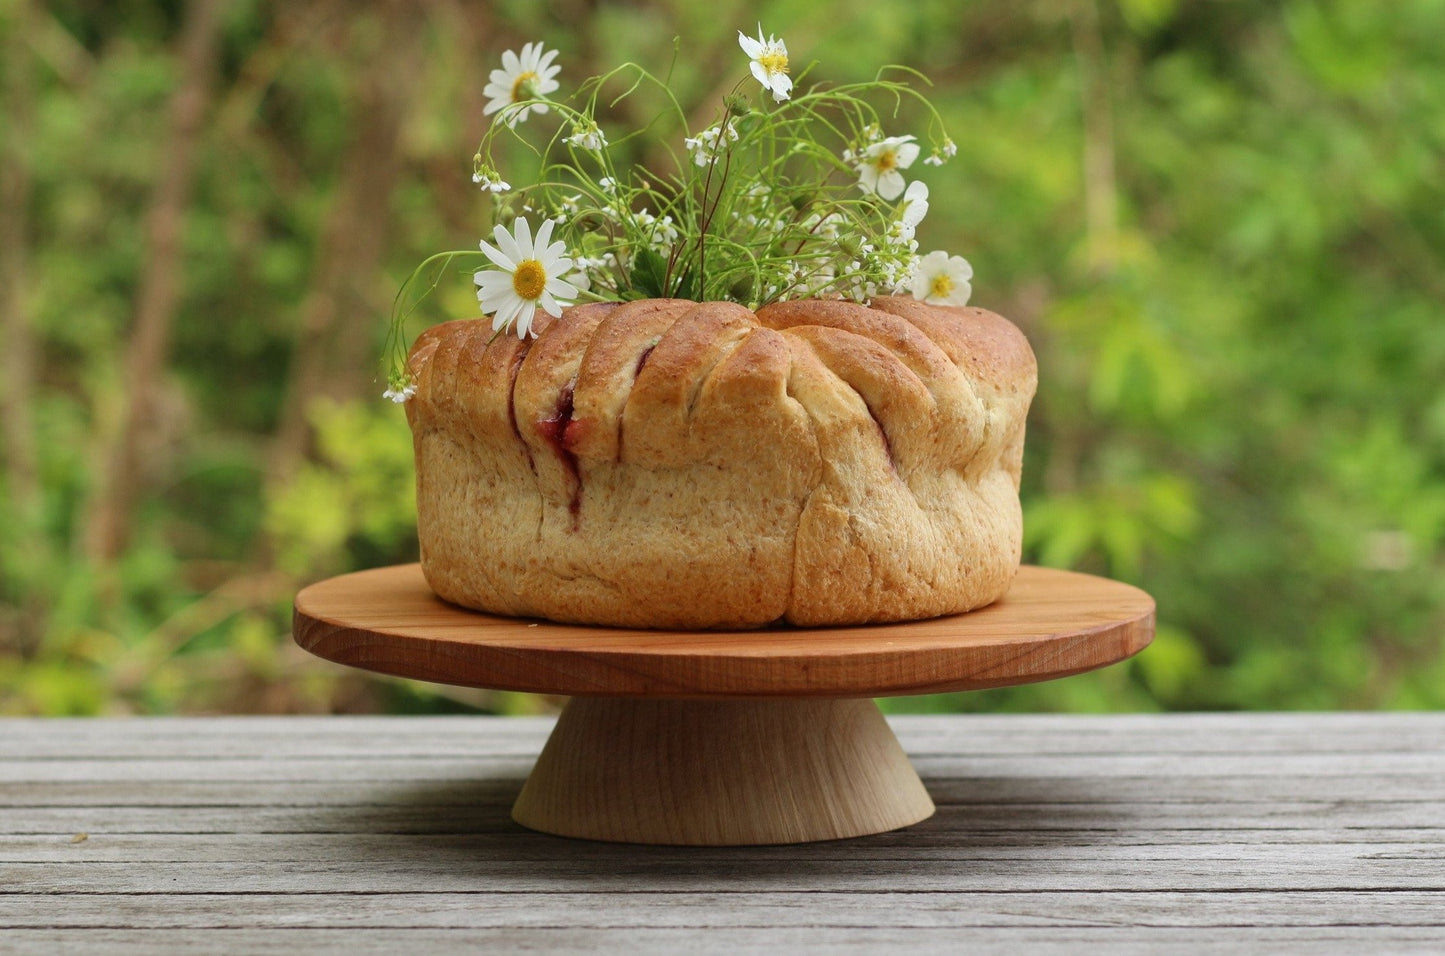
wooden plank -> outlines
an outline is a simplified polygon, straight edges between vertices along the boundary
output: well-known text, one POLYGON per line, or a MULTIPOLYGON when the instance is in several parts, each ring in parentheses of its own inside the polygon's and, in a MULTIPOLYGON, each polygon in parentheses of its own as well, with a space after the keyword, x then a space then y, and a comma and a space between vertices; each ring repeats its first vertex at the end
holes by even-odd
MULTIPOLYGON (((941 806, 1002 803, 1119 804, 1127 812, 1140 805, 1187 804, 1205 807, 1234 803, 1371 802, 1420 804, 1419 826, 1445 823, 1445 778, 1437 774, 1321 777, 1238 777, 1158 778, 1145 775, 1057 777, 942 777, 924 770, 922 776, 935 802, 941 806)), ((519 763, 497 768, 498 777, 477 773, 449 778, 337 781, 75 781, 62 783, 22 782, 0 785, 0 806, 20 808, 66 806, 113 807, 136 806, 281 806, 341 807, 351 805, 426 804, 436 806, 468 805, 477 799, 477 791, 492 792, 511 786, 518 790, 530 764, 519 763)))
MULTIPOLYGON (((351 956, 394 956, 398 951, 437 954, 528 951, 580 953, 625 952, 632 954, 719 954, 733 956, 739 952, 896 953, 900 945, 897 929, 861 926, 824 928, 807 925, 805 915, 796 925, 730 929, 601 929, 589 927, 543 927, 495 930, 390 928, 371 930, 340 930, 219 928, 194 936, 169 930, 19 930, 8 932, 4 941, 17 952, 148 956, 152 954, 239 953, 290 956, 300 953, 351 956)), ((1332 953, 1439 954, 1439 929, 1365 926, 1282 928, 1244 926, 1216 927, 1203 934, 1196 928, 1102 927, 955 929, 916 929, 905 941, 909 952, 966 952, 980 956, 1018 956, 1077 956, 1081 950, 1107 952, 1114 956, 1155 956, 1162 952, 1185 952, 1202 956, 1235 956, 1239 953, 1264 951, 1281 956, 1320 956, 1332 953)))
MULTIPOLYGON (((357 833, 446 834, 488 832, 509 826, 510 800, 521 786, 518 780, 492 786, 480 781, 465 792, 477 798, 473 803, 457 802, 443 806, 418 801, 390 805, 286 806, 35 806, 0 809, 0 833, 70 835, 78 831, 151 834, 188 833, 357 833)), ((937 839, 953 839, 959 834, 999 831, 1047 835, 1127 832, 1145 834, 1170 830, 1268 832, 1332 827, 1344 831, 1366 828, 1431 828, 1421 820, 1422 812, 1438 811, 1437 803, 1293 801, 1240 801, 1227 804, 1078 802, 1063 804, 1020 802, 941 805, 936 816, 904 833, 926 833, 937 839)))
POLYGON ((0 863, 0 893, 198 893, 313 892, 382 893, 402 887, 415 892, 446 892, 462 888, 475 892, 630 892, 649 881, 678 892, 718 892, 741 889, 761 893, 828 890, 883 892, 1026 890, 1056 892, 1126 891, 1445 890, 1445 858, 1413 856, 1405 860, 1374 856, 1359 847, 1263 848, 1220 856, 1201 854, 1087 856, 1069 859, 1049 854, 983 860, 962 851, 950 858, 920 859, 904 852, 891 859, 832 859, 807 868, 796 858, 786 860, 694 859, 671 847, 661 855, 600 856, 605 865, 554 850, 531 858, 484 858, 468 853, 464 843, 454 852, 437 851, 426 857, 413 853, 397 859, 301 860, 281 864, 246 860, 198 863, 186 860, 124 863, 88 862, 76 865, 0 863))
MULTIPOLYGON (((421 758, 218 758, 203 760, 167 756, 121 760, 32 759, 15 761, 0 759, 0 799, 21 785, 61 785, 76 782, 111 783, 170 781, 199 782, 324 781, 356 781, 455 780, 528 771, 536 755, 509 755, 432 756, 421 758)), ((1345 757, 1328 754, 1177 755, 1054 755, 958 756, 914 755, 911 760, 921 773, 936 779, 1003 778, 1095 778, 1102 777, 1219 778, 1284 777, 1311 779, 1369 776, 1380 780, 1419 775, 1445 781, 1445 753, 1364 753, 1345 757)))
MULTIPOLYGON (((1356 847, 1378 858, 1445 857, 1445 829, 1183 830, 1068 831, 923 829, 917 827, 861 840, 822 843, 801 848, 787 846, 699 851, 696 859, 744 861, 913 859, 922 860, 1147 857, 1158 859, 1227 854, 1239 846, 1275 848, 1278 853, 1310 854, 1314 846, 1356 847)), ((260 863, 319 862, 373 857, 390 860, 416 854, 467 852, 484 859, 525 859, 558 851, 553 840, 503 826, 500 816, 495 831, 480 833, 258 833, 166 833, 90 832, 83 844, 74 844, 72 831, 27 835, 0 835, 0 863, 38 863, 61 864, 161 862, 183 860, 195 863, 246 860, 260 863)), ((608 847, 588 854, 589 862, 627 857, 626 847, 608 847)))
MULTIPOLYGON (((470 716, 410 718, 368 717, 243 717, 78 719, 5 719, 0 737, 0 759, 128 759, 162 756, 203 760, 246 757, 270 759, 507 756, 536 755, 553 725, 552 717, 479 718, 470 716), (308 731, 312 722, 326 727, 320 736, 308 731)), ((1020 715, 893 716, 888 719, 908 752, 915 756, 1148 754, 1353 753, 1445 753, 1445 713, 1248 714, 1020 715)))
POLYGON ((39 929, 49 926, 186 930, 222 928, 242 922, 249 927, 332 928, 544 928, 561 924, 594 928, 739 928, 806 923, 815 928, 868 926, 877 929, 1114 926, 1124 914, 1135 926, 1211 928, 1250 925, 1289 927, 1342 927, 1355 925, 1445 927, 1445 893, 1412 892, 1142 893, 935 892, 931 893, 699 893, 638 891, 621 896, 603 893, 479 893, 289 894, 95 895, 59 914, 55 898, 29 894, 0 897, 0 930, 39 929))
POLYGON ((129 760, 167 755, 180 759, 370 759, 374 757, 412 758, 482 756, 535 756, 556 722, 553 717, 431 717, 401 718, 365 717, 187 717, 80 719, 5 719, 0 725, 0 759, 129 760))

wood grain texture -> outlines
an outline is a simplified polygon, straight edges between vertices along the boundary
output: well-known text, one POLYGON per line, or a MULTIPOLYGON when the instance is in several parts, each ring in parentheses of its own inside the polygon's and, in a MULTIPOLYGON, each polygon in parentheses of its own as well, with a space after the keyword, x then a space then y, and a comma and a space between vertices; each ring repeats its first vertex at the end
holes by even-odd
POLYGON ((1111 952, 1438 953, 1445 934, 1445 713, 899 717, 889 722, 938 804, 936 815, 904 830, 851 840, 786 846, 681 848, 563 840, 522 829, 508 812, 553 721, 529 718, 260 718, 0 721, 0 952, 15 953, 453 953, 526 951, 731 954, 752 951, 1044 953, 1111 952))
POLYGON ((513 820, 529 828, 558 835, 634 843, 703 846, 785 844, 859 837, 912 825, 934 814, 934 805, 876 705, 870 700, 773 700, 697 701, 577 698, 568 703, 513 808, 513 820))
POLYGON ((385 673, 452 684, 580 696, 659 697, 878 697, 974 689, 1058 678, 1114 663, 1142 650, 1154 636, 1154 601, 1138 588, 1090 575, 1025 566, 1002 601, 968 614, 900 624, 832 629, 779 628, 734 632, 667 632, 570 626, 485 615, 441 602, 428 588, 417 564, 369 570, 326 580, 302 590, 295 602, 294 634, 298 645, 328 660, 385 673))

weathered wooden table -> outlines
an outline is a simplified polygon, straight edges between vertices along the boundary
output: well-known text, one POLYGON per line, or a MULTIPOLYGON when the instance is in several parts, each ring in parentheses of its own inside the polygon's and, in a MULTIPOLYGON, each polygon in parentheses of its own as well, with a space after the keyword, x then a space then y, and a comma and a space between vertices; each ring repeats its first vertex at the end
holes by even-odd
POLYGON ((811 951, 938 951, 1070 953, 1094 943, 1114 952, 1445 952, 1445 714, 895 717, 893 726, 939 806, 937 816, 907 830, 846 841, 779 847, 685 849, 602 844, 540 835, 511 823, 508 810, 552 724, 544 719, 444 718, 262 718, 0 721, 0 952, 420 953, 535 950, 660 952, 811 951))

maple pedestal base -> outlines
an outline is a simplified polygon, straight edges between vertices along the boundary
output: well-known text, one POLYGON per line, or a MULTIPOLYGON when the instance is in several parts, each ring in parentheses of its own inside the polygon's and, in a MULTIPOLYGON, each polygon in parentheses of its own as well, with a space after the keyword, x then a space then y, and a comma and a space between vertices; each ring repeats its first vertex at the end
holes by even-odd
POLYGON ((578 697, 569 701, 514 806, 513 818, 527 828, 564 836, 644 844, 721 845, 784 844, 862 836, 909 826, 931 816, 935 807, 877 706, 869 699, 828 700, 796 699, 678 700, 578 697))

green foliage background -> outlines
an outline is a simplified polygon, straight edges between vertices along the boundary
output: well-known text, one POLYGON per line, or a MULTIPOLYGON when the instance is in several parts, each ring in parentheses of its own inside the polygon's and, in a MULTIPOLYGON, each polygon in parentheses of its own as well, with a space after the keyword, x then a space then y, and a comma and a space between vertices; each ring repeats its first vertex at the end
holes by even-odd
MULTIPOLYGON (((665 68, 680 37, 674 88, 704 116, 747 66, 734 37, 762 21, 819 80, 857 80, 894 61, 929 74, 960 154, 928 177, 933 203, 921 243, 967 255, 976 267, 975 302, 1010 316, 1030 335, 1042 367, 1025 464, 1026 560, 1128 579, 1159 599, 1158 641, 1127 665, 1050 684, 890 703, 896 709, 1436 708, 1445 705, 1445 31, 1443 0, 1180 4, 1175 1, 836 3, 824 19, 803 0, 634 3, 228 4, 221 11, 173 276, 180 285, 162 368, 141 384, 128 374, 139 297, 155 248, 147 239, 160 173, 177 147, 171 104, 184 76, 182 37, 199 4, 0 2, 6 104, 0 142, 10 175, 0 256, 8 266, 4 470, 0 488, 0 712, 52 714, 195 711, 538 710, 549 700, 371 679, 308 658, 289 643, 289 601, 297 585, 339 571, 415 559, 409 433, 374 372, 392 294, 413 266, 433 250, 471 247, 488 229, 486 200, 469 183, 471 154, 483 128, 481 89, 502 50, 536 38, 561 49, 564 87, 627 58, 665 68), (108 503, 100 476, 125 407, 148 394, 134 493, 108 503), (113 552, 86 542, 98 509, 121 508, 128 533, 113 552)), ((465 277, 439 295, 435 317, 476 312, 465 277)))

